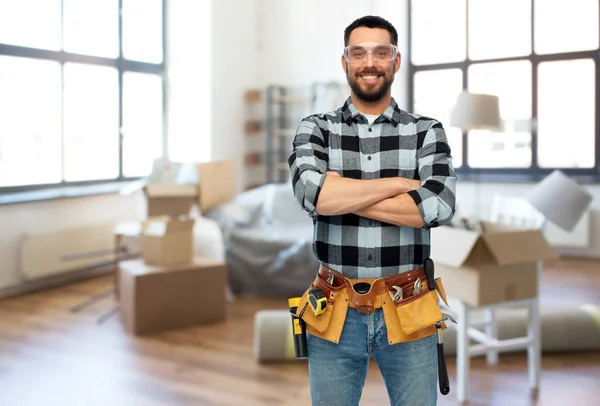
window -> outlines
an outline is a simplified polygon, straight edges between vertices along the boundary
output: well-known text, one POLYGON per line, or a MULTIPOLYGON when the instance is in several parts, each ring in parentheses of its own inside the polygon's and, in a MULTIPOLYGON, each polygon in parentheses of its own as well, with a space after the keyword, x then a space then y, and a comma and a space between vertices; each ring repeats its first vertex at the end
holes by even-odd
POLYGON ((439 119, 445 127, 458 173, 515 173, 544 174, 559 168, 573 175, 596 175, 599 169, 596 145, 600 145, 600 133, 595 118, 600 116, 599 83, 600 43, 599 4, 596 0, 419 0, 409 1, 410 36, 409 87, 413 111, 439 119), (450 126, 449 117, 457 97, 464 88, 474 93, 492 94, 499 96, 502 130, 497 132, 473 130, 463 134, 461 130, 450 126))
POLYGON ((164 69, 164 46, 163 42, 164 0, 0 0, 0 193, 70 184, 75 185, 129 179, 149 174, 153 160, 163 155, 164 69))

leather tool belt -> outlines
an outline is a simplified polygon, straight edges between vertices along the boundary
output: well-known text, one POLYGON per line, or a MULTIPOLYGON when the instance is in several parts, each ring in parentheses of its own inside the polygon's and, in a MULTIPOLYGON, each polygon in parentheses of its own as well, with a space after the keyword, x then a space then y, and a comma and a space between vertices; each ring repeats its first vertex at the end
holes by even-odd
POLYGON ((402 297, 407 298, 411 295, 413 288, 413 283, 420 277, 422 286, 426 289, 427 282, 423 268, 419 268, 400 274, 392 276, 373 279, 349 279, 340 273, 325 266, 321 265, 313 285, 323 290, 328 299, 332 290, 341 289, 346 288, 349 299, 348 305, 360 312, 372 312, 377 308, 381 308, 382 301, 377 299, 382 295, 388 292, 396 293, 394 287, 395 286, 401 287, 403 292, 402 297), (328 279, 332 281, 332 286, 327 283, 328 279))
POLYGON ((314 281, 301 298, 296 314, 306 322, 308 332, 322 338, 335 343, 339 342, 349 306, 360 312, 372 312, 379 308, 383 309, 389 344, 416 340, 437 333, 435 323, 443 318, 438 304, 439 296, 446 303, 446 297, 440 277, 435 279, 436 289, 429 291, 424 269, 419 268, 393 276, 376 278, 350 279, 336 271, 321 265, 314 281), (307 307, 307 298, 309 290, 318 287, 323 291, 327 299, 327 306, 323 314, 316 316, 307 307), (420 289, 415 295, 415 282, 420 278, 420 289))

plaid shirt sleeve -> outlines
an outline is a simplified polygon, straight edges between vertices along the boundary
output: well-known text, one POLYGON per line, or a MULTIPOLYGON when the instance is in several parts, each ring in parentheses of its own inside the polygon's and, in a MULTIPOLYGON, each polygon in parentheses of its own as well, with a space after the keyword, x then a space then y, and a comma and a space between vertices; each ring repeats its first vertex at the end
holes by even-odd
POLYGON ((322 131, 316 121, 316 117, 311 116, 302 120, 297 130, 293 143, 293 150, 288 160, 292 182, 293 191, 296 198, 304 209, 313 217, 316 213, 316 209, 317 203, 327 168, 328 154, 325 139, 322 131))
POLYGON ((421 182, 421 187, 408 193, 415 201, 425 224, 424 228, 432 228, 450 222, 455 212, 455 200, 456 174, 453 168, 450 149, 445 132, 441 123, 435 122, 424 134, 418 153, 418 171, 421 182))

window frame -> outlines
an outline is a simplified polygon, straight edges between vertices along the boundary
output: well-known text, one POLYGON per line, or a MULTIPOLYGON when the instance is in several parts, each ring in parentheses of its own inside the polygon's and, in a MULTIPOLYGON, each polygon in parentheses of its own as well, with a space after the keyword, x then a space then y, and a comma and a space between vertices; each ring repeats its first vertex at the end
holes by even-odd
MULTIPOLYGON (((119 52, 117 58, 111 58, 77 54, 62 50, 57 51, 0 43, 0 55, 48 60, 59 62, 64 70, 64 64, 70 62, 113 67, 118 71, 119 128, 123 129, 123 76, 125 72, 148 73, 158 75, 162 83, 162 157, 168 156, 168 143, 166 139, 167 127, 167 82, 166 78, 167 36, 167 0, 161 0, 162 14, 162 49, 163 57, 161 63, 144 62, 125 59, 123 55, 123 0, 118 0, 118 44, 119 52)), ((141 177, 123 177, 123 134, 119 130, 119 160, 119 174, 117 178, 82 181, 64 181, 64 161, 62 161, 63 172, 61 181, 57 183, 20 185, 16 186, 0 186, 0 196, 4 195, 61 188, 112 184, 139 180, 141 177)), ((65 135, 63 130, 61 134, 62 144, 65 140, 65 135)), ((64 2, 61 1, 61 15, 63 15, 64 2)), ((89 190, 81 195, 90 195, 89 190)), ((61 31, 65 28, 61 20, 61 31)))
MULTIPOLYGON (((530 0, 531 22, 530 36, 532 47, 530 54, 522 56, 471 60, 468 53, 469 37, 469 0, 465 0, 466 25, 466 60, 455 62, 421 65, 414 65, 411 58, 412 52, 412 4, 414 0, 409 0, 407 4, 408 60, 408 79, 407 94, 409 110, 414 111, 414 77, 417 72, 444 69, 458 69, 462 70, 463 90, 468 90, 468 70, 470 66, 485 63, 498 62, 531 61, 531 94, 532 98, 531 117, 532 123, 537 123, 538 113, 538 67, 542 62, 565 61, 579 59, 592 59, 596 65, 595 78, 595 127, 594 131, 595 141, 595 166, 590 168, 540 167, 537 162, 538 156, 538 134, 537 125, 533 125, 531 131, 531 154, 532 162, 530 167, 482 168, 469 167, 468 159, 468 132, 462 132, 462 165, 456 169, 457 174, 465 179, 509 181, 516 180, 520 181, 537 180, 558 169, 570 176, 586 181, 600 181, 600 126, 598 122, 600 115, 600 48, 592 50, 547 54, 536 54, 534 42, 535 26, 535 0, 530 0)), ((600 28, 598 34, 600 40, 600 28)))

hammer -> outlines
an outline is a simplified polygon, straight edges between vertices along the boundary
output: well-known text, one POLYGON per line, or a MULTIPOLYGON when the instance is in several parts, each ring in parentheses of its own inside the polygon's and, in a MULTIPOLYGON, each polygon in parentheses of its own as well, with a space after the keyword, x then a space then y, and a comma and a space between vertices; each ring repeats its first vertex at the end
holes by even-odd
POLYGON ((444 351, 442 335, 442 323, 449 320, 456 324, 456 320, 450 315, 446 313, 442 313, 442 319, 436 324, 438 341, 437 345, 438 363, 438 375, 440 390, 441 395, 447 395, 450 391, 450 387, 444 351))

